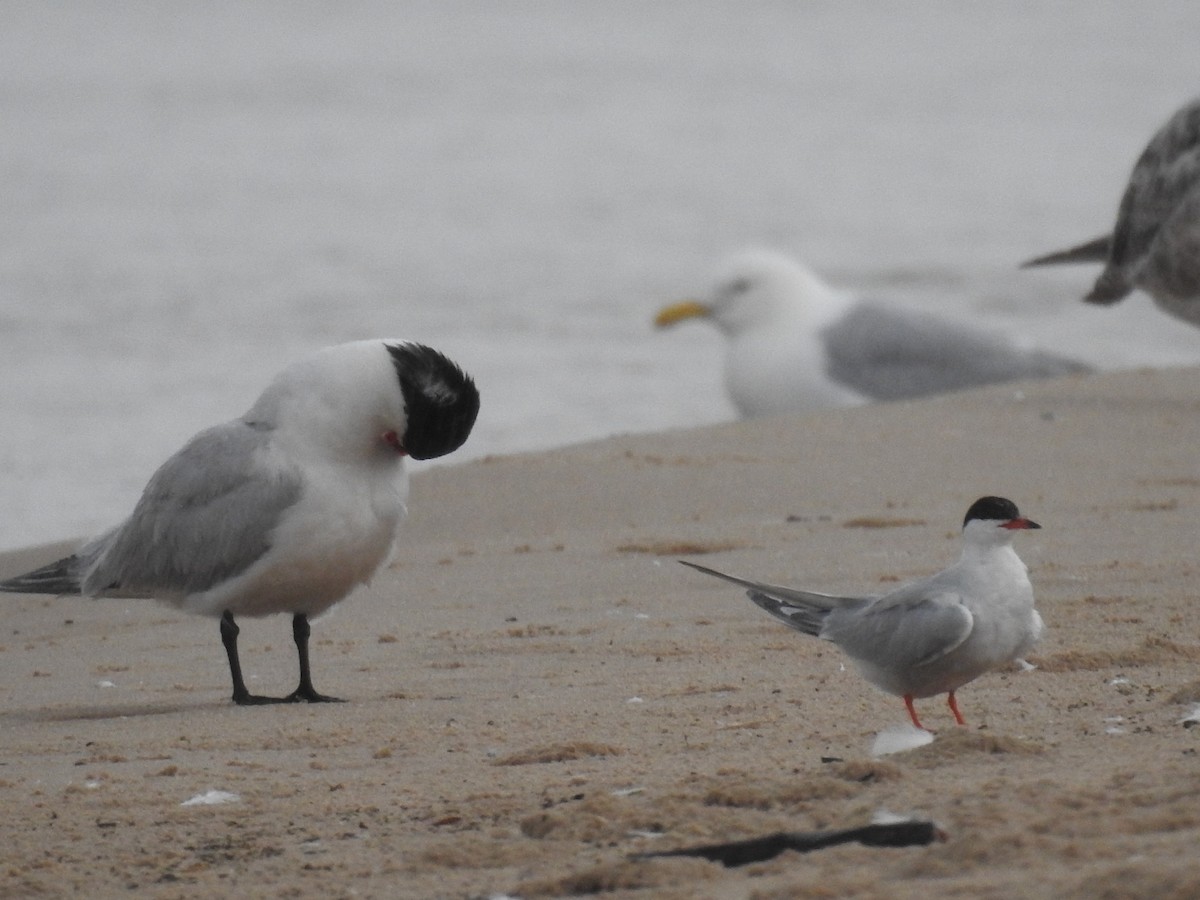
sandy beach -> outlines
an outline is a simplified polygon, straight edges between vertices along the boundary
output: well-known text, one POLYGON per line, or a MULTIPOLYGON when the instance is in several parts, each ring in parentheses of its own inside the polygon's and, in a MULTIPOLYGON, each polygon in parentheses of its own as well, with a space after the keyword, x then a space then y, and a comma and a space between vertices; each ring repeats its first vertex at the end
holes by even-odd
MULTIPOLYGON (((312 629, 315 686, 348 704, 234 708, 215 621, 184 616, 150 602, 7 596, 0 646, 0 831, 3 896, 305 897, 528 898, 596 894, 626 898, 995 897, 1200 897, 1200 729, 1184 722, 1200 699, 1200 558, 1200 368, 1112 374, 976 391, 921 401, 605 440, 564 449, 439 467, 413 477, 409 517, 393 565, 312 629), (874 736, 907 720, 903 704, 866 684, 831 645, 799 636, 755 608, 738 589, 678 566, 679 557, 751 577, 835 592, 874 592, 939 569, 957 557, 961 516, 984 494, 1006 495, 1043 528, 1017 537, 1048 629, 1027 670, 993 672, 958 692, 968 727, 956 728, 941 698, 918 704, 934 743, 897 755, 871 757, 874 736), (883 850, 854 844, 730 869, 698 859, 630 860, 632 854, 766 834, 865 825, 880 811, 935 820, 946 840, 927 846, 883 850), (234 796, 225 803, 189 803, 216 790, 234 796)), ((287 618, 242 621, 242 658, 252 690, 281 694, 293 688, 295 661, 287 618)), ((39 548, 0 558, 5 577, 48 559, 60 548, 39 548)))

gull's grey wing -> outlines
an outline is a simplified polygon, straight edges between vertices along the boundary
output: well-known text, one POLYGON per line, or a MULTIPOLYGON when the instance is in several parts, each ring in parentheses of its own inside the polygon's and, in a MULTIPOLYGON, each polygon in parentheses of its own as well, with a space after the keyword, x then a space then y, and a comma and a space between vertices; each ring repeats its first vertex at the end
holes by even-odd
POLYGON ((1179 109, 1154 135, 1135 164, 1120 205, 1106 268, 1086 299, 1091 302, 1107 304, 1117 302, 1142 281, 1142 270, 1165 228, 1181 229, 1186 220, 1175 214, 1200 185, 1200 97, 1179 109))
POLYGON ((1180 108, 1153 136, 1134 165, 1124 193, 1112 233, 1083 244, 1026 261, 1022 267, 1079 262, 1102 262, 1106 264, 1085 301, 1107 305, 1118 302, 1139 286, 1151 294, 1168 313, 1200 325, 1200 230, 1200 97, 1180 108))
POLYGON ((271 430, 236 420, 199 433, 154 474, 130 517, 121 526, 79 552, 89 566, 81 587, 85 594, 96 595, 172 597, 203 591, 243 572, 270 549, 272 533, 282 514, 299 499, 303 486, 298 474, 290 468, 270 467, 263 452, 270 440, 271 430))
POLYGON ((0 582, 0 591, 14 593, 49 594, 53 595, 79 593, 83 567, 80 557, 76 554, 58 560, 26 573, 0 582))
POLYGON ((1160 230, 1148 256, 1136 278, 1137 284, 1153 296, 1161 308, 1183 320, 1200 326, 1200 184, 1196 184, 1188 196, 1181 201, 1160 230))
POLYGON ((936 582, 918 582, 898 589, 860 609, 833 610, 827 618, 821 637, 831 640, 853 657, 886 668, 921 666, 932 662, 957 648, 971 635, 975 619, 956 592, 936 589, 936 582))
POLYGON ((1107 260, 1110 252, 1112 237, 1111 233, 1106 233, 1083 243, 1063 250, 1053 252, 1030 259, 1020 264, 1020 268, 1027 268, 1051 265, 1102 262, 1107 260))
POLYGON ((1082 363, 1040 352, 1024 351, 990 335, 921 312, 892 310, 880 304, 863 302, 822 332, 828 375, 838 382, 876 400, 894 400, 934 394, 963 388, 1023 379, 1052 377, 1091 370, 1082 363))

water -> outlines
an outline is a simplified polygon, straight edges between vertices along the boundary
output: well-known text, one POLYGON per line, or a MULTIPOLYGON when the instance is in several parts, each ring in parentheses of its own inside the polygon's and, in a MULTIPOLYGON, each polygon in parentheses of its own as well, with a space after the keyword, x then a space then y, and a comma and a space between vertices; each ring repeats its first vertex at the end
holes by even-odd
POLYGON ((125 515, 154 467, 200 427, 241 414, 277 369, 316 347, 365 336, 415 337, 443 349, 477 376, 484 402, 475 435, 453 460, 728 419, 716 333, 699 325, 656 335, 648 321, 661 303, 702 289, 719 256, 753 243, 791 251, 836 283, 973 318, 1107 368, 1196 362, 1200 333, 1157 313, 1143 295, 1107 311, 1078 304, 1095 271, 1017 272, 1018 260, 1098 234, 1110 224, 1127 171, 1151 132, 1200 86, 1200 8, 1189 0, 990 4, 837 2, 411 2, 45 3, 7 2, 0 37, 0 422, 0 548, 91 533, 125 515))

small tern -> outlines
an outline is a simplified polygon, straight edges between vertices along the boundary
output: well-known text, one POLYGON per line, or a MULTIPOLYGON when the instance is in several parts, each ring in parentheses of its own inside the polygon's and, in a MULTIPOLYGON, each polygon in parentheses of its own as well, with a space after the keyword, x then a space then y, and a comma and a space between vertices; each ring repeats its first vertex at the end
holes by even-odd
POLYGON ((153 598, 187 612, 218 617, 237 705, 335 701, 313 689, 308 657, 309 617, 323 613, 373 576, 391 555, 408 491, 402 458, 427 459, 443 456, 465 443, 480 406, 474 381, 443 355, 419 343, 388 340, 365 340, 325 348, 281 371, 244 416, 200 432, 156 471, 128 519, 66 558, 0 583, 0 591, 97 597, 153 598), (299 657, 300 681, 296 691, 282 698, 254 696, 246 689, 238 656, 236 617, 286 613, 293 614, 293 636, 299 657))
POLYGON ((963 524, 963 551, 958 561, 938 574, 899 587, 885 594, 858 597, 838 596, 765 584, 732 576, 682 560, 685 565, 749 589, 748 596, 757 605, 794 629, 835 643, 852 659, 865 679, 886 692, 902 697, 914 726, 922 728, 913 701, 945 693, 956 723, 966 725, 956 702, 956 690, 986 672, 1024 657, 1038 640, 1043 630, 1026 567, 1011 547, 1016 532, 1041 526, 1022 516, 1010 500, 991 496, 978 499, 967 512, 963 524))
POLYGON ((1177 110, 1148 143, 1131 172, 1112 231, 1079 245, 1032 259, 1021 265, 1027 267, 1069 263, 1099 262, 1105 264, 1090 293, 1083 298, 1087 303, 1113 305, 1138 288, 1151 295, 1156 305, 1167 314, 1200 327, 1200 97, 1177 110))
POLYGON ((706 299, 681 301, 661 308, 654 321, 660 329, 692 318, 710 319, 727 340, 724 376, 727 392, 742 418, 788 412, 799 412, 918 397, 983 385, 1091 371, 1088 365, 1039 351, 1022 349, 1000 336, 925 312, 860 299, 829 286, 807 267, 779 253, 758 250, 737 255, 726 261, 706 299))

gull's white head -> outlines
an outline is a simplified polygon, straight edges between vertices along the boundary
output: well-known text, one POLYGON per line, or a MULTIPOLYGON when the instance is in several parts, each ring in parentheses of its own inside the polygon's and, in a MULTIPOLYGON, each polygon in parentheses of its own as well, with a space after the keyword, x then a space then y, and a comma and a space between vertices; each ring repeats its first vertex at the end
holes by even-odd
POLYGON ((308 447, 321 454, 337 458, 404 457, 431 459, 454 451, 467 439, 479 410, 479 395, 471 378, 444 355, 424 345, 406 341, 377 339, 358 341, 325 348, 282 370, 243 419, 253 426, 276 431, 277 438, 296 449, 308 447))
POLYGON ((708 318, 726 335, 732 338, 759 330, 772 330, 784 327, 812 329, 826 323, 844 310, 847 304, 846 298, 825 283, 806 266, 782 254, 764 250, 750 250, 731 257, 720 266, 712 288, 703 300, 687 300, 664 307, 656 317, 656 324, 662 328, 690 318, 708 318))
POLYGON ((828 361, 821 331, 845 313, 852 304, 851 298, 825 284, 805 266, 783 255, 758 249, 737 254, 721 266, 713 287, 704 301, 689 300, 667 306, 658 313, 656 324, 662 328, 690 318, 708 318, 726 337, 725 383, 728 394, 743 417, 786 412, 799 412, 861 403, 862 395, 833 381, 828 374, 828 361))

